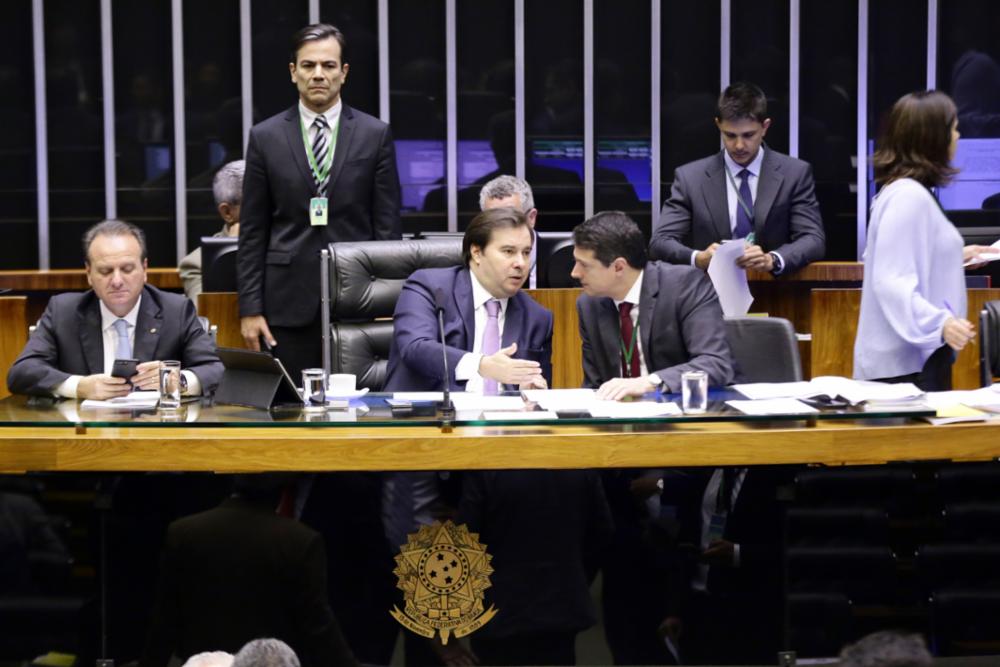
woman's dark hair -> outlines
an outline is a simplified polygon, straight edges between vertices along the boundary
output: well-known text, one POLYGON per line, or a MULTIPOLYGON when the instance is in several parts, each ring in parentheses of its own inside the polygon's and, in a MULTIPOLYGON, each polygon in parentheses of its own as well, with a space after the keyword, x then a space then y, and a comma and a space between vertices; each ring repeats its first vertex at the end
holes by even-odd
POLYGON ((928 187, 946 185, 958 171, 950 166, 951 129, 957 118, 956 106, 949 96, 939 91, 921 91, 904 95, 892 107, 885 130, 872 159, 876 182, 882 184, 902 178, 911 178, 928 187))
POLYGON ((484 211, 474 217, 467 227, 463 239, 463 261, 468 267, 472 256, 472 246, 476 246, 484 250, 491 239, 493 231, 497 229, 525 227, 529 227, 528 219, 523 212, 510 208, 501 207, 484 211))

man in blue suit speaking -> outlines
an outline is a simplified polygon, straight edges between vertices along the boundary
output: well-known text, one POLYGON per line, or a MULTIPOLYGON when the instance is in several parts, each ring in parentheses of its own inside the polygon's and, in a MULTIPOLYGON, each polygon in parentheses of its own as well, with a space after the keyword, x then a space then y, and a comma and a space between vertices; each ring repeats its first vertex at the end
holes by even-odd
POLYGON ((451 389, 487 393, 502 391, 504 386, 546 388, 551 378, 551 345, 553 315, 520 290, 529 274, 533 239, 527 218, 519 210, 503 208, 483 211, 470 222, 463 240, 463 267, 425 269, 415 272, 403 286, 394 314, 394 334, 390 352, 385 390, 443 390, 446 381, 451 389), (437 314, 439 307, 443 312, 449 378, 445 378, 437 314))

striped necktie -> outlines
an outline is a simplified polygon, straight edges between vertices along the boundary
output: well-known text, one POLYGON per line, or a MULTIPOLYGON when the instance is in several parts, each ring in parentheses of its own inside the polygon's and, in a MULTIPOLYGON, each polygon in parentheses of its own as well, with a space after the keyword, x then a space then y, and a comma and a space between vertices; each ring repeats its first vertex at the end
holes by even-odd
MULTIPOLYGON (((322 169, 326 162, 329 145, 328 137, 329 133, 329 126, 324 115, 319 114, 313 124, 316 129, 312 144, 312 150, 317 168, 322 169)), ((329 173, 327 173, 325 178, 320 182, 314 173, 314 178, 317 189, 318 196, 324 196, 329 182, 329 173)))

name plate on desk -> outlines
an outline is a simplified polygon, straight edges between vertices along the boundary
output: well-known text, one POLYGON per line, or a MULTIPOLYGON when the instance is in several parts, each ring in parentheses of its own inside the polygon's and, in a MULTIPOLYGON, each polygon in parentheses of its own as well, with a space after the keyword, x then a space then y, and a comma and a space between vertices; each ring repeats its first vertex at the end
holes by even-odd
POLYGON ((224 373, 215 396, 215 403, 252 407, 265 410, 289 405, 302 406, 303 402, 294 383, 279 360, 268 353, 231 348, 219 348, 217 352, 225 367, 224 373))

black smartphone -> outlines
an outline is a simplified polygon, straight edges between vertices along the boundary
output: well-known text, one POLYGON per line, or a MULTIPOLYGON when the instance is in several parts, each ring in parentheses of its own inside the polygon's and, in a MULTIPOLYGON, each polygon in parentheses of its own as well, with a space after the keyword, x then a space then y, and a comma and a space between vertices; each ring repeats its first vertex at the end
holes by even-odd
POLYGON ((119 377, 127 379, 133 377, 136 373, 137 366, 139 362, 137 359, 116 359, 113 364, 111 372, 111 377, 119 377))

